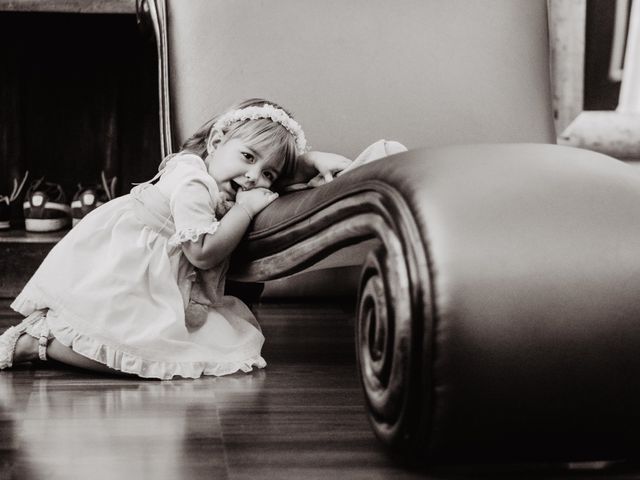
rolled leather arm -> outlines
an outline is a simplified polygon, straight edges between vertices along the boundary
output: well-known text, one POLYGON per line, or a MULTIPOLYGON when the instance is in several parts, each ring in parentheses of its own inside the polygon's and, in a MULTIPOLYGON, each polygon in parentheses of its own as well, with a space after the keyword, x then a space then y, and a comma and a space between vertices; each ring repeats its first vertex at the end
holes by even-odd
POLYGON ((296 272, 341 247, 374 237, 379 240, 363 264, 356 327, 358 362, 370 420, 376 435, 390 448, 433 463, 487 461, 556 461, 631 458, 638 456, 640 373, 640 175, 631 166, 599 154, 561 146, 508 144, 464 146, 412 151, 361 167, 321 188, 283 196, 256 217, 253 228, 233 262, 232 270, 240 279, 263 280, 296 272))

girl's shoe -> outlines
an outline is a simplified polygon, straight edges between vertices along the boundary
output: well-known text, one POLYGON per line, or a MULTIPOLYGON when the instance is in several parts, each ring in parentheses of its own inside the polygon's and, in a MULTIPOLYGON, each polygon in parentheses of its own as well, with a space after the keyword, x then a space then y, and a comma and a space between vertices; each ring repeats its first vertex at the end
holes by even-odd
POLYGON ((0 337, 0 370, 11 367, 13 363, 16 345, 20 337, 25 333, 35 338, 39 338, 39 358, 46 361, 46 347, 48 343, 50 333, 46 321, 46 310, 38 310, 25 318, 21 323, 6 330, 0 337))

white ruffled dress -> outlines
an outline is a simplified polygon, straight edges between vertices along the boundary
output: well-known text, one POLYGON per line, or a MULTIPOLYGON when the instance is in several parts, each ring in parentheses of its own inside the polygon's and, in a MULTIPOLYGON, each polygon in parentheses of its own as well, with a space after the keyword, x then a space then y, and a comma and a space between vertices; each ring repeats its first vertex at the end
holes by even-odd
POLYGON ((235 297, 222 295, 224 269, 220 269, 220 295, 209 309, 205 323, 196 329, 185 325, 185 313, 196 271, 182 252, 181 244, 198 240, 204 233, 215 234, 218 224, 215 215, 218 188, 199 156, 181 154, 169 161, 156 184, 147 183, 134 187, 130 194, 114 199, 90 213, 54 247, 10 307, 26 316, 39 309, 48 309, 47 322, 54 337, 78 353, 120 371, 150 378, 169 379, 173 377, 197 378, 203 375, 223 375, 265 367, 266 363, 260 354, 264 339, 257 321, 247 306, 235 297))

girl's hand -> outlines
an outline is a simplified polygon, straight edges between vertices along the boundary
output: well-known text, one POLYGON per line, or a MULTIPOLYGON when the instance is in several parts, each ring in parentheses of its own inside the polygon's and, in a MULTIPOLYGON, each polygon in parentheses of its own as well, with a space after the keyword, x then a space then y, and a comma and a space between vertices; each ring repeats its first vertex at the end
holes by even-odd
POLYGON ((246 208, 249 214, 253 217, 271 203, 278 197, 278 194, 266 188, 259 187, 244 191, 242 190, 238 191, 236 197, 236 202, 246 208))
POLYGON ((352 161, 344 156, 332 153, 311 151, 303 154, 301 160, 316 170, 324 180, 326 182, 332 181, 335 175, 350 165, 352 161))
POLYGON ((224 217, 233 206, 235 202, 231 195, 224 191, 218 193, 216 200, 215 213, 216 219, 220 220, 223 216, 224 217))

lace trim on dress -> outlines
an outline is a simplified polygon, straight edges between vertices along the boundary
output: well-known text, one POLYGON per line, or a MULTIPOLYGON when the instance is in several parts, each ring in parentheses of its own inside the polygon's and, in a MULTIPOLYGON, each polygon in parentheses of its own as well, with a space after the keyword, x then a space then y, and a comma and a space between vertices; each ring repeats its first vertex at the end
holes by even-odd
POLYGON ((253 367, 262 368, 266 367, 266 362, 261 355, 255 355, 242 361, 222 362, 178 362, 152 361, 101 343, 91 337, 79 333, 70 326, 57 324, 54 337, 63 344, 68 346, 82 355, 104 364, 112 368, 125 373, 132 373, 144 378, 154 378, 168 380, 174 377, 191 378, 198 378, 204 375, 222 376, 241 371, 247 373, 253 370, 253 367))
MULTIPOLYGON (((258 352, 241 360, 228 361, 172 362, 146 359, 132 353, 121 350, 115 346, 103 344, 93 337, 79 333, 61 318, 50 314, 48 320, 55 338, 62 344, 70 347, 76 352, 80 354, 121 372, 134 374, 144 378, 153 378, 167 380, 177 377, 188 378, 198 378, 204 375, 221 376, 232 374, 239 371, 246 373, 250 372, 255 368, 262 369, 268 364, 260 354, 260 348, 256 345, 254 352, 258 352)), ((27 297, 23 291, 12 304, 11 308, 25 315, 29 314, 39 305, 27 297)))
POLYGON ((168 242, 170 246, 177 246, 188 241, 194 242, 198 241, 203 234, 212 234, 216 232, 219 226, 219 222, 215 222, 208 227, 202 228, 189 228, 183 229, 177 232, 170 237, 168 242))

